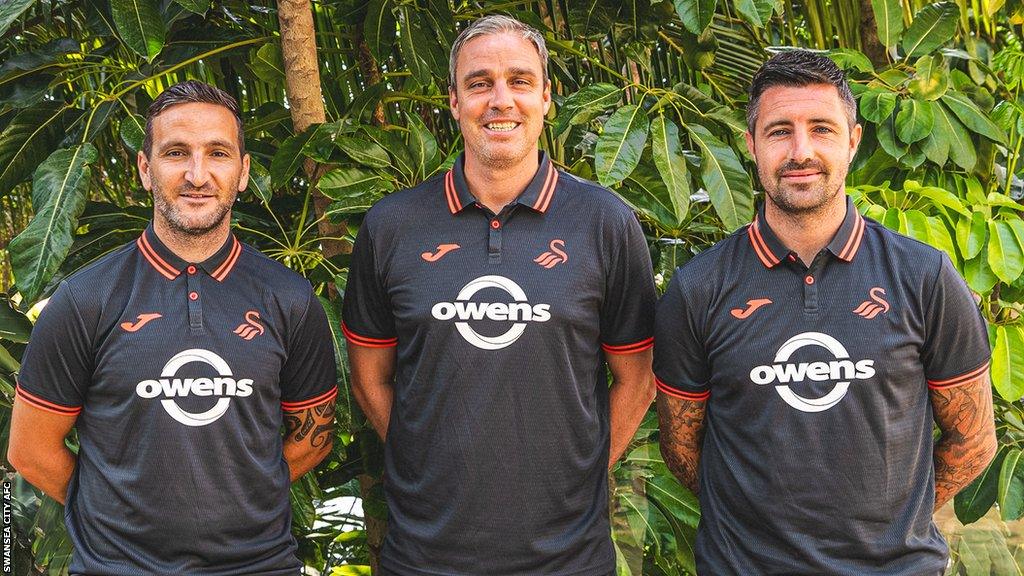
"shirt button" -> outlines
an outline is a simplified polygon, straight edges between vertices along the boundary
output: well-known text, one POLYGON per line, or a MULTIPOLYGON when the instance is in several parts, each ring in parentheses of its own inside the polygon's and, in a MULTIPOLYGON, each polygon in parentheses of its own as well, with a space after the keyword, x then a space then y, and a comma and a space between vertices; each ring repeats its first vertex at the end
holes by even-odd
POLYGON ((492 220, 490 225, 492 229, 499 229, 501 225, 499 221, 497 220, 492 220))
POLYGON ((194 301, 198 300, 199 296, 200 295, 196 292, 194 291, 189 293, 189 299, 193 301, 194 301))
POLYGON ((193 265, 189 265, 187 268, 187 273, 191 275, 195 274, 196 272, 196 267, 193 265))
POLYGON ((788 256, 788 260, 792 262, 796 262, 796 258, 793 254, 789 254, 788 256))
POLYGON ((813 276, 809 275, 805 277, 805 283, 808 285, 813 285, 815 280, 814 280, 813 276))

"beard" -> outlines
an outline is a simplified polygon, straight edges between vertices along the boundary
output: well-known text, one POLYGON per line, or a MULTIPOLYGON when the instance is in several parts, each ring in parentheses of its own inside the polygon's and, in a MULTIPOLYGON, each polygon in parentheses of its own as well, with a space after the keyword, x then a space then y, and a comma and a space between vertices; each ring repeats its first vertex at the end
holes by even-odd
MULTIPOLYGON (((153 202, 155 210, 164 220, 169 228, 176 233, 188 236, 197 237, 205 235, 218 228, 229 215, 231 208, 231 201, 225 202, 220 201, 220 195, 214 195, 218 202, 212 209, 202 213, 187 213, 166 194, 163 186, 155 177, 152 181, 153 202)), ((186 182, 175 191, 176 195, 195 193, 212 193, 209 187, 194 187, 186 182)), ((240 177, 234 184, 236 190, 240 181, 240 177)))
POLYGON ((795 216, 805 216, 819 212, 831 202, 842 186, 845 174, 837 182, 835 174, 819 161, 810 160, 801 164, 791 161, 785 163, 772 174, 766 174, 759 169, 759 176, 765 189, 765 193, 769 200, 783 212, 795 216), (816 182, 806 183, 783 183, 783 176, 786 172, 813 169, 821 173, 821 177, 816 182))

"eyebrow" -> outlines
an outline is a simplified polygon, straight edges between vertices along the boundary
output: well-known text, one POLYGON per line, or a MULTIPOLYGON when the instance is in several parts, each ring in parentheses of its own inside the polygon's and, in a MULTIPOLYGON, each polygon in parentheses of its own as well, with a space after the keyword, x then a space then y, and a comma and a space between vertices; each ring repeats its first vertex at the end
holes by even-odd
MULTIPOLYGON (((464 84, 479 78, 490 78, 494 73, 488 69, 477 69, 465 74, 462 80, 464 84)), ((508 70, 508 75, 512 77, 523 77, 536 78, 537 76, 536 72, 528 68, 513 67, 508 70)))
MULTIPOLYGON (((765 125, 762 129, 762 133, 766 133, 779 126, 785 127, 789 127, 793 125, 792 121, 782 119, 784 120, 776 120, 765 125)), ((819 117, 821 118, 813 118, 809 119, 808 123, 817 125, 820 124, 826 125, 834 127, 838 127, 840 124, 829 118, 819 117)))
MULTIPOLYGON (((226 140, 218 139, 213 140, 202 143, 202 146, 206 148, 225 148, 231 150, 233 149, 233 143, 226 140)), ((190 147, 190 144, 184 141, 178 140, 170 141, 159 148, 161 152, 174 147, 190 147)))

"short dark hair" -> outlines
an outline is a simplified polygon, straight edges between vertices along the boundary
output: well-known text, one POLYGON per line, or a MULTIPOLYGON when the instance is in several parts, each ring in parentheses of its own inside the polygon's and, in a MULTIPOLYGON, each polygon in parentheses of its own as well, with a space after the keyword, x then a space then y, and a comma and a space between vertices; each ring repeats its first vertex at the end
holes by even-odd
POLYGON ((776 54, 764 63, 755 74, 751 83, 746 117, 748 130, 753 136, 758 114, 760 96, 768 89, 775 86, 799 87, 817 84, 830 84, 836 88, 839 96, 845 107, 851 130, 856 124, 856 102, 847 82, 845 73, 826 55, 802 49, 784 51, 776 54))
POLYGON ((244 131, 238 103, 231 95, 216 87, 197 80, 187 80, 173 85, 164 90, 152 103, 148 108, 142 149, 146 157, 150 156, 152 145, 152 123, 154 118, 173 106, 189 103, 208 103, 222 106, 228 109, 233 115, 236 121, 238 134, 238 142, 240 153, 244 156, 245 150, 244 131))

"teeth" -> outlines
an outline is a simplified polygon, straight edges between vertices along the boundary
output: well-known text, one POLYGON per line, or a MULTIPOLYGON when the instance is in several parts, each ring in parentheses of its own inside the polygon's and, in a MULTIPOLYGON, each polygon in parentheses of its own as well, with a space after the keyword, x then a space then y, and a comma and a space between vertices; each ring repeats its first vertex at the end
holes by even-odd
POLYGON ((513 122, 504 122, 502 123, 493 123, 487 124, 487 128, 494 131, 511 131, 518 125, 513 122))

